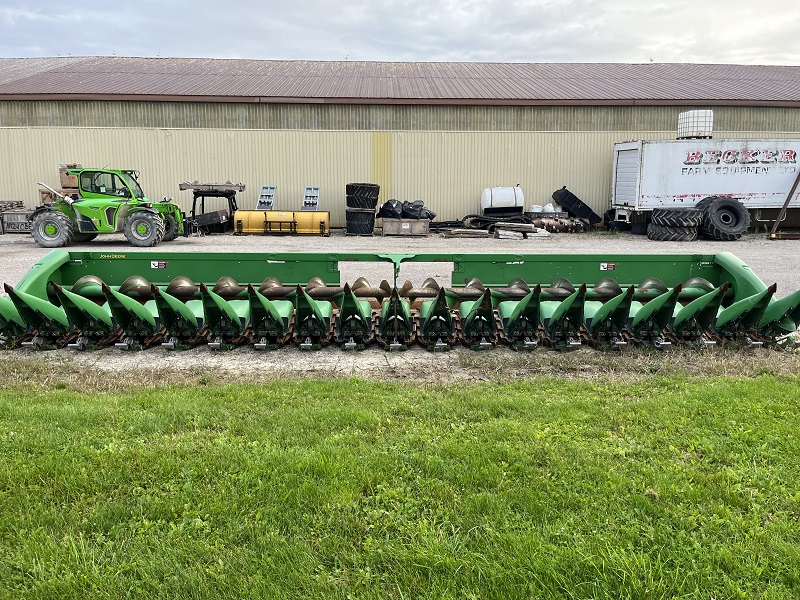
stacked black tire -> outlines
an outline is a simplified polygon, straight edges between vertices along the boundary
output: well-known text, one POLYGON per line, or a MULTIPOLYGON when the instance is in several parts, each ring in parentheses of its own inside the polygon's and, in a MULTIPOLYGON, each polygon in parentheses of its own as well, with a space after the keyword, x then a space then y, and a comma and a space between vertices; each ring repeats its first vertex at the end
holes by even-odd
POLYGON ((647 234, 649 239, 661 241, 695 241, 698 237, 698 229, 702 221, 702 211, 694 208, 687 209, 653 209, 651 217, 651 221, 648 227, 647 234))
POLYGON ((354 235, 370 236, 374 234, 376 212, 380 188, 379 184, 363 183, 351 183, 346 185, 346 234, 354 235))
POLYGON ((709 197, 700 201, 694 208, 684 209, 654 209, 647 231, 648 238, 652 240, 665 241, 694 241, 701 235, 707 238, 724 241, 734 241, 740 239, 750 226, 750 217, 746 208, 737 199, 724 197, 709 197))

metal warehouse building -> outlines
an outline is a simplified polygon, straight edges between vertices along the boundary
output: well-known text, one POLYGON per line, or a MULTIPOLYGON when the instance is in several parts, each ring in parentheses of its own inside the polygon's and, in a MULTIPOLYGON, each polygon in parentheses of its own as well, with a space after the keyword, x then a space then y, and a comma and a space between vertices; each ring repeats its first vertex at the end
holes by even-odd
POLYGON ((485 187, 521 184, 528 204, 546 204, 553 191, 565 185, 600 213, 609 205, 613 143, 628 139, 674 139, 678 113, 693 108, 713 108, 715 137, 800 137, 800 67, 668 64, 540 64, 331 62, 102 57, 70 57, 35 59, 0 59, 0 161, 4 164, 0 200, 22 200, 31 207, 39 203, 37 180, 56 187, 58 163, 79 162, 86 166, 138 169, 142 186, 151 198, 170 195, 186 209, 191 205, 191 193, 177 191, 180 181, 244 182, 248 189, 238 200, 241 208, 253 208, 262 185, 277 185, 276 209, 298 209, 306 185, 320 186, 321 208, 332 212, 333 226, 345 224, 345 183, 363 181, 381 184, 381 199, 422 200, 445 221, 478 212, 481 192, 485 187))

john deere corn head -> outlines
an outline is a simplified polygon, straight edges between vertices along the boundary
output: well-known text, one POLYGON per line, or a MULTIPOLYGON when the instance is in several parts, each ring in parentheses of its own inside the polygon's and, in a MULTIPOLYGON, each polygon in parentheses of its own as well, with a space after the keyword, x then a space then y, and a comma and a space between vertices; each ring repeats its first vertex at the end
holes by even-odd
POLYGON ((252 253, 247 254, 139 252, 116 254, 54 250, 37 263, 15 288, 5 283, 6 297, 0 297, 0 341, 7 347, 91 349, 112 346, 123 349, 208 347, 219 350, 247 344, 261 351, 291 345, 310 350, 332 345, 346 350, 363 348, 371 344, 387 350, 402 350, 415 343, 437 352, 460 344, 477 350, 503 345, 519 350, 531 350, 541 346, 565 351, 587 345, 600 349, 619 349, 630 345, 666 348, 671 346, 700 347, 722 344, 745 347, 789 345, 800 323, 800 290, 776 300, 776 285, 766 286, 742 261, 727 252, 713 255, 539 255, 252 253), (452 263, 452 287, 442 287, 434 280, 397 284, 401 265, 411 263, 452 263), (393 279, 373 286, 363 276, 342 285, 339 268, 341 261, 356 261, 368 271, 369 263, 383 262, 392 265, 393 279))

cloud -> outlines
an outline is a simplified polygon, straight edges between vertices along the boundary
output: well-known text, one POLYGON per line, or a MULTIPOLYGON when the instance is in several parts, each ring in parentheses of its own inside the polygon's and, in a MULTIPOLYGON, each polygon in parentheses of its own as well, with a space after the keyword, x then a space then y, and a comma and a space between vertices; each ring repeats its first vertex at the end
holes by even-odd
POLYGON ((143 0, 110 4, 96 0, 85 0, 78 6, 45 0, 32 9, 22 0, 7 0, 0 13, 5 35, 0 40, 0 56, 108 55, 330 60, 552 62, 689 62, 760 64, 800 64, 800 51, 794 43, 800 22, 795 0, 775 0, 767 7, 744 0, 669 1, 597 0, 360 0, 296 0, 292 2, 248 0, 224 3, 207 0, 143 0))

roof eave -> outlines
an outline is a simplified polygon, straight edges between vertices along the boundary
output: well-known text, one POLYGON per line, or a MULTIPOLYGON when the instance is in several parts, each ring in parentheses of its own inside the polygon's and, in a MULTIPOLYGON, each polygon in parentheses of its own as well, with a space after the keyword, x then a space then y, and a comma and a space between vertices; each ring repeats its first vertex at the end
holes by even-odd
POLYGON ((219 103, 310 104, 406 105, 515 106, 693 106, 732 106, 800 108, 800 101, 724 99, 528 99, 462 98, 372 98, 316 97, 215 96, 205 95, 153 95, 131 94, 58 94, 0 94, 0 101, 40 101, 45 100, 66 101, 70 100, 93 101, 172 102, 219 103))

